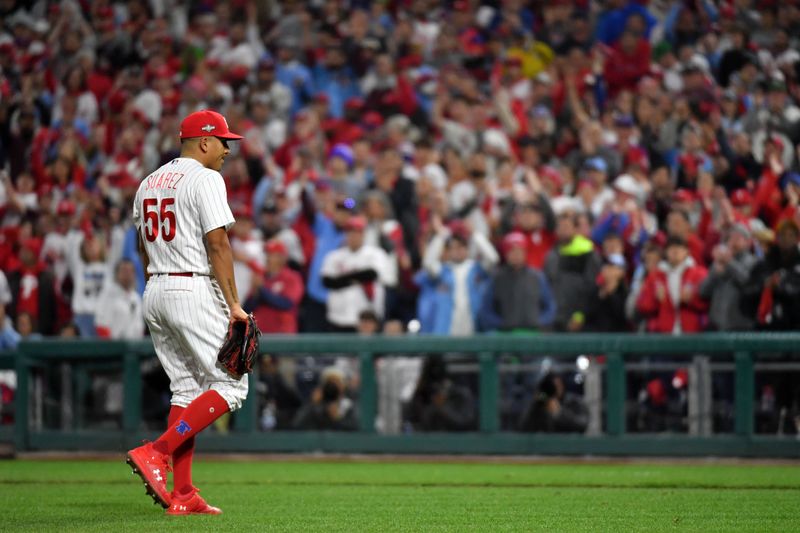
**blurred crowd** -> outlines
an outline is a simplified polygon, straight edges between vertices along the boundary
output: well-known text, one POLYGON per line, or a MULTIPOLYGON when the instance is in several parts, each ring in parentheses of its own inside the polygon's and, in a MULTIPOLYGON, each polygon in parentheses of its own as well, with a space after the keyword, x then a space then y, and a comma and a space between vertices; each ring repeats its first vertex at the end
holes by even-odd
POLYGON ((222 169, 236 223, 231 232, 238 291, 264 332, 382 331, 469 335, 481 332, 592 331, 642 331, 681 334, 712 330, 796 329, 800 323, 799 51, 800 8, 793 1, 533 1, 329 0, 295 1, 0 1, 0 285, 0 349, 21 339, 55 335, 138 339, 146 334, 140 311, 144 279, 130 216, 132 197, 141 179, 179 153, 178 124, 189 112, 209 107, 226 114, 231 130, 244 135, 222 169))

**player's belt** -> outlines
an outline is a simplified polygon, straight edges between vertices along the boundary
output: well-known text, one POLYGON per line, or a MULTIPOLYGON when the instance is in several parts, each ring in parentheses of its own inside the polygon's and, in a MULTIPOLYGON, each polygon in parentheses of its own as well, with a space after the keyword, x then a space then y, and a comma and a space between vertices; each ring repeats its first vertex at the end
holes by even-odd
POLYGON ((174 273, 157 273, 153 275, 158 276, 171 276, 184 277, 205 276, 209 276, 209 274, 204 274, 189 272, 176 272, 174 273))

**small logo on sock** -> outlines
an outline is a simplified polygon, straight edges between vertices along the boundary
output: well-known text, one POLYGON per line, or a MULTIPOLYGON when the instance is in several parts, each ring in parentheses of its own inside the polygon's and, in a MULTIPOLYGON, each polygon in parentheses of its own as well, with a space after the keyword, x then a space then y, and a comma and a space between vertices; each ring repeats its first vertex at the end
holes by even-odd
POLYGON ((183 420, 180 420, 178 426, 177 425, 176 430, 179 434, 183 435, 188 432, 191 431, 191 427, 183 420))

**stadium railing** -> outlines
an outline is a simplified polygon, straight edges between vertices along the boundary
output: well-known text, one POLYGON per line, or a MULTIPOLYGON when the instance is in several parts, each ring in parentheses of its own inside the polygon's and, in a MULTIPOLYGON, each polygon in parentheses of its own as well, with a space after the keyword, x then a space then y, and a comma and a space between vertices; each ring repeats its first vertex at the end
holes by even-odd
MULTIPOLYGON (((261 352, 283 357, 349 355, 359 358, 361 385, 359 393, 360 432, 259 431, 257 427, 256 373, 250 375, 250 394, 242 409, 235 414, 232 432, 205 435, 200 440, 201 451, 279 452, 504 454, 688 456, 706 455, 752 457, 800 457, 800 441, 793 436, 766 436, 754 434, 754 362, 778 353, 800 353, 800 333, 715 333, 681 336, 606 334, 541 335, 528 337, 485 336, 465 338, 426 336, 386 337, 362 337, 346 335, 264 336, 261 352), (735 432, 706 436, 674 434, 634 434, 626 432, 626 362, 638 356, 650 354, 685 356, 700 353, 711 358, 733 358, 735 366, 735 432), (564 359, 581 354, 605 355, 605 433, 600 436, 499 432, 499 359, 506 354, 538 355, 564 359), (375 358, 437 354, 472 354, 479 361, 479 431, 464 433, 422 433, 387 435, 376 433, 377 392, 375 358)), ((142 387, 141 360, 155 356, 151 342, 47 340, 21 343, 16 352, 0 354, 0 367, 16 369, 14 444, 17 450, 125 450, 156 434, 142 429, 141 396, 142 387), (32 370, 58 364, 75 366, 122 362, 124 398, 121 429, 91 430, 65 426, 58 430, 33 428, 30 415, 32 370)))

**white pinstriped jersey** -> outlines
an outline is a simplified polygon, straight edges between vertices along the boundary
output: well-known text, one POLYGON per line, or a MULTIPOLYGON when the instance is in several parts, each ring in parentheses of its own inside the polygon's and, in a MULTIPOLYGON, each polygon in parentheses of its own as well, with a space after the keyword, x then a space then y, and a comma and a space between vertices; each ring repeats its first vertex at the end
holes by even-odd
POLYGON ((148 273, 152 274, 163 273, 191 272, 201 274, 210 274, 211 270, 205 246, 205 235, 210 231, 223 226, 227 231, 235 221, 228 204, 225 184, 219 172, 206 168, 194 159, 179 157, 162 166, 142 181, 136 194, 133 207, 133 220, 144 242, 149 261, 148 273))

